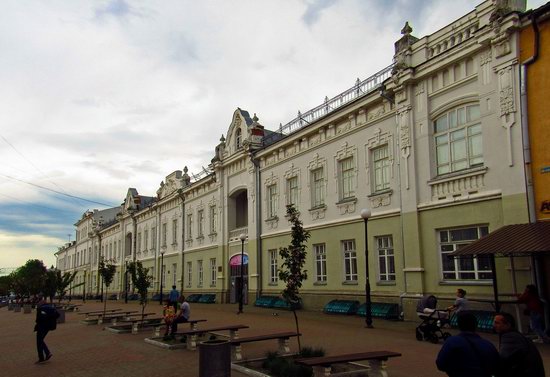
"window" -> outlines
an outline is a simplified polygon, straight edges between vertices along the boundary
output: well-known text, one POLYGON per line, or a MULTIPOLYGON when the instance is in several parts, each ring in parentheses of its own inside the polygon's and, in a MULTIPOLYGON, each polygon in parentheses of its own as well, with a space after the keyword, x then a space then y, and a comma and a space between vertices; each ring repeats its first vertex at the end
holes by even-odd
POLYGON ((192 262, 187 262, 187 287, 191 287, 192 285, 192 262))
POLYGON ((276 217, 277 213, 277 209, 278 205, 277 200, 277 186, 274 184, 267 187, 267 199, 268 203, 267 208, 267 217, 270 218, 276 217))
POLYGON ((210 234, 216 234, 217 223, 217 219, 216 206, 210 206, 209 210, 210 214, 210 234))
POLYGON ((327 282, 326 263, 326 247, 324 243, 322 244, 317 244, 313 245, 313 249, 315 258, 315 272, 316 282, 327 282))
POLYGON ((166 247, 167 243, 167 225, 168 224, 164 223, 162 225, 162 246, 165 247, 166 247))
POLYGON ((355 246, 355 242, 356 241, 352 240, 341 241, 343 254, 344 264, 344 278, 345 282, 356 282, 358 278, 357 275, 357 262, 355 246))
POLYGON ((176 219, 175 218, 172 222, 172 229, 173 237, 172 244, 175 245, 177 244, 177 228, 178 220, 176 219))
POLYGON ((374 183, 374 190, 375 192, 384 190, 389 189, 390 185, 390 165, 388 151, 388 145, 383 146, 379 147, 372 150, 373 171, 374 175, 373 179, 374 183))
POLYGON ((203 283, 203 262, 202 260, 198 260, 197 263, 197 269, 198 275, 197 273, 198 279, 198 287, 202 287, 203 283))
POLYGON ((449 173, 483 165, 482 146, 482 137, 479 105, 469 105, 454 109, 437 118, 434 123, 434 132, 436 153, 437 175, 449 173))
POLYGON ((137 236, 137 250, 140 251, 142 250, 142 237, 141 233, 138 233, 137 236))
POLYGON ((438 231, 439 243, 439 248, 442 260, 442 271, 444 280, 485 280, 492 279, 492 272, 489 257, 478 257, 476 258, 468 256, 455 258, 449 254, 468 244, 488 234, 488 226, 473 227, 443 230, 438 231))
POLYGON ((149 234, 148 230, 145 230, 144 233, 144 250, 147 251, 148 249, 148 242, 149 234))
POLYGON ((121 257, 121 250, 122 250, 121 246, 121 242, 119 239, 118 244, 118 256, 120 260, 121 257))
POLYGON ((349 157, 339 161, 340 185, 340 200, 350 199, 354 197, 354 174, 353 157, 349 157))
POLYGON ((199 210, 198 213, 198 217, 197 221, 198 225, 198 237, 204 237, 204 229, 203 231, 204 225, 204 212, 203 210, 199 210))
POLYGON ((298 178, 299 177, 295 176, 290 178, 287 181, 287 204, 289 205, 293 204, 296 208, 298 205, 298 178))
POLYGON ((311 188, 312 208, 322 207, 325 203, 324 180, 323 168, 319 168, 311 171, 311 188))
POLYGON ((156 249, 157 241, 157 231, 156 226, 153 226, 151 229, 151 249, 154 250, 156 249))
POLYGON ((217 271, 216 260, 215 258, 211 258, 210 261, 210 285, 211 287, 215 287, 216 286, 217 276, 217 271))
POLYGON ((172 266, 172 285, 177 285, 177 263, 173 263, 172 266))
POLYGON ((395 281, 395 263, 394 256, 393 241, 392 236, 381 236, 376 238, 376 243, 378 256, 379 268, 379 281, 395 281))
POLYGON ((275 250, 269 250, 269 255, 270 271, 270 278, 269 282, 273 284, 277 283, 278 281, 278 275, 277 254, 277 250, 273 249, 275 250))
POLYGON ((192 222, 193 224, 192 218, 192 214, 188 214, 187 217, 187 238, 188 240, 192 239, 192 222))
POLYGON ((117 258, 117 244, 116 239, 113 243, 114 246, 113 257, 115 260, 119 260, 117 258))
POLYGON ((239 149, 242 145, 242 132, 240 128, 237 128, 235 136, 236 136, 235 145, 236 149, 239 149))

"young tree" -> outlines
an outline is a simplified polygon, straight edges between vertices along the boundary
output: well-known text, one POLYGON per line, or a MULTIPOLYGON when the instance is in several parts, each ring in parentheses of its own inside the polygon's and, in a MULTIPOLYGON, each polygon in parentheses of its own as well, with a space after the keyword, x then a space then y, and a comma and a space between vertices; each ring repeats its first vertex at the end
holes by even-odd
MULTIPOLYGON (((279 253, 283 261, 279 273, 279 278, 286 283, 286 287, 282 292, 282 296, 289 305, 294 315, 296 327, 296 332, 299 333, 299 327, 298 318, 296 312, 300 305, 299 289, 302 287, 302 281, 307 279, 307 270, 303 270, 307 254, 306 247, 306 243, 310 236, 309 232, 304 229, 302 223, 299 218, 299 214, 296 208, 292 204, 287 206, 287 217, 291 225, 291 242, 289 246, 279 249, 279 253)), ((298 338, 298 346, 301 351, 300 336, 298 338)))
POLYGON ((67 292, 67 288, 71 285, 77 275, 77 271, 71 272, 73 273, 67 272, 61 274, 62 271, 56 270, 56 282, 57 280, 56 293, 58 294, 58 298, 59 302, 63 299, 67 292))
POLYGON ((147 304, 148 294, 148 290, 152 284, 153 278, 148 273, 150 268, 144 268, 141 262, 137 261, 138 262, 130 262, 127 268, 131 276, 133 286, 137 289, 140 296, 140 304, 142 308, 142 320, 143 322, 145 308, 147 304))
POLYGON ((113 260, 106 260, 101 255, 99 263, 99 268, 98 268, 100 276, 101 276, 106 287, 104 299, 104 312, 103 314, 105 317, 107 299, 107 295, 108 289, 111 284, 113 280, 114 275, 116 271, 116 267, 113 260))

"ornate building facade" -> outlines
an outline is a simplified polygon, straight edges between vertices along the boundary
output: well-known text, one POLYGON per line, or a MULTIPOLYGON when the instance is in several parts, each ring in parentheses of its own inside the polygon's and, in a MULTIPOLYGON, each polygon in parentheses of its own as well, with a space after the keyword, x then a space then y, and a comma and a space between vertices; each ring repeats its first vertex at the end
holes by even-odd
MULTIPOLYGON (((486 1, 456 21, 430 35, 417 39, 408 24, 402 29, 402 38, 395 43, 394 61, 388 67, 304 114, 273 132, 262 127, 257 116, 238 108, 233 114, 226 134, 215 148, 213 160, 198 176, 177 170, 164 179, 154 197, 145 197, 130 188, 121 207, 85 213, 76 224, 77 240, 57 251, 58 269, 77 270, 78 293, 101 291, 96 267, 100 256, 116 261, 118 274, 108 292, 119 295, 126 291, 124 275, 126 261, 139 260, 150 270, 155 282, 152 293, 159 293, 161 280, 164 287, 175 285, 185 293, 214 293, 219 303, 235 302, 242 264, 246 296, 251 303, 259 295, 278 295, 283 288, 276 272, 282 262, 277 249, 288 244, 291 230, 284 214, 287 203, 296 205, 306 228, 311 232, 306 269, 309 276, 301 289, 304 307, 318 309, 333 298, 363 299, 365 283, 365 251, 368 245, 369 273, 374 301, 401 303, 404 314, 412 313, 418 296, 428 293, 451 299, 458 287, 466 288, 472 297, 490 297, 492 265, 482 258, 456 259, 448 255, 458 248, 504 225, 528 221, 521 123, 519 45, 524 1, 486 1), (371 210, 366 238, 361 209, 371 210)), ((497 260, 496 269, 512 272, 520 286, 532 279, 531 261, 521 258, 517 260, 497 260)), ((499 291, 513 293, 512 284, 501 280, 499 291)))

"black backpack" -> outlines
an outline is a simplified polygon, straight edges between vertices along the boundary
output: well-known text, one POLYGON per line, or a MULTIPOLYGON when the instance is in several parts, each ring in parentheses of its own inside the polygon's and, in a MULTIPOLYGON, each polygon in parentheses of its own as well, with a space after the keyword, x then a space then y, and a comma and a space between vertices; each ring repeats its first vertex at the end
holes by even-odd
POLYGON ((44 305, 39 308, 39 309, 43 318, 43 322, 46 326, 47 329, 51 331, 56 329, 57 323, 57 319, 58 319, 60 315, 58 311, 57 311, 55 307, 48 305, 44 305))

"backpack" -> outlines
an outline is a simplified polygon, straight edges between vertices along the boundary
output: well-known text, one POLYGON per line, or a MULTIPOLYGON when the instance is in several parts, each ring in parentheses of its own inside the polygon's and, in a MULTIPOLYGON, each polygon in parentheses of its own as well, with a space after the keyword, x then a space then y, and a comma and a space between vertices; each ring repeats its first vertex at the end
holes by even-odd
POLYGON ((46 328, 51 331, 56 329, 57 323, 57 319, 58 319, 60 315, 56 308, 52 306, 48 305, 44 305, 39 308, 39 309, 43 318, 43 324, 44 322, 46 328))

